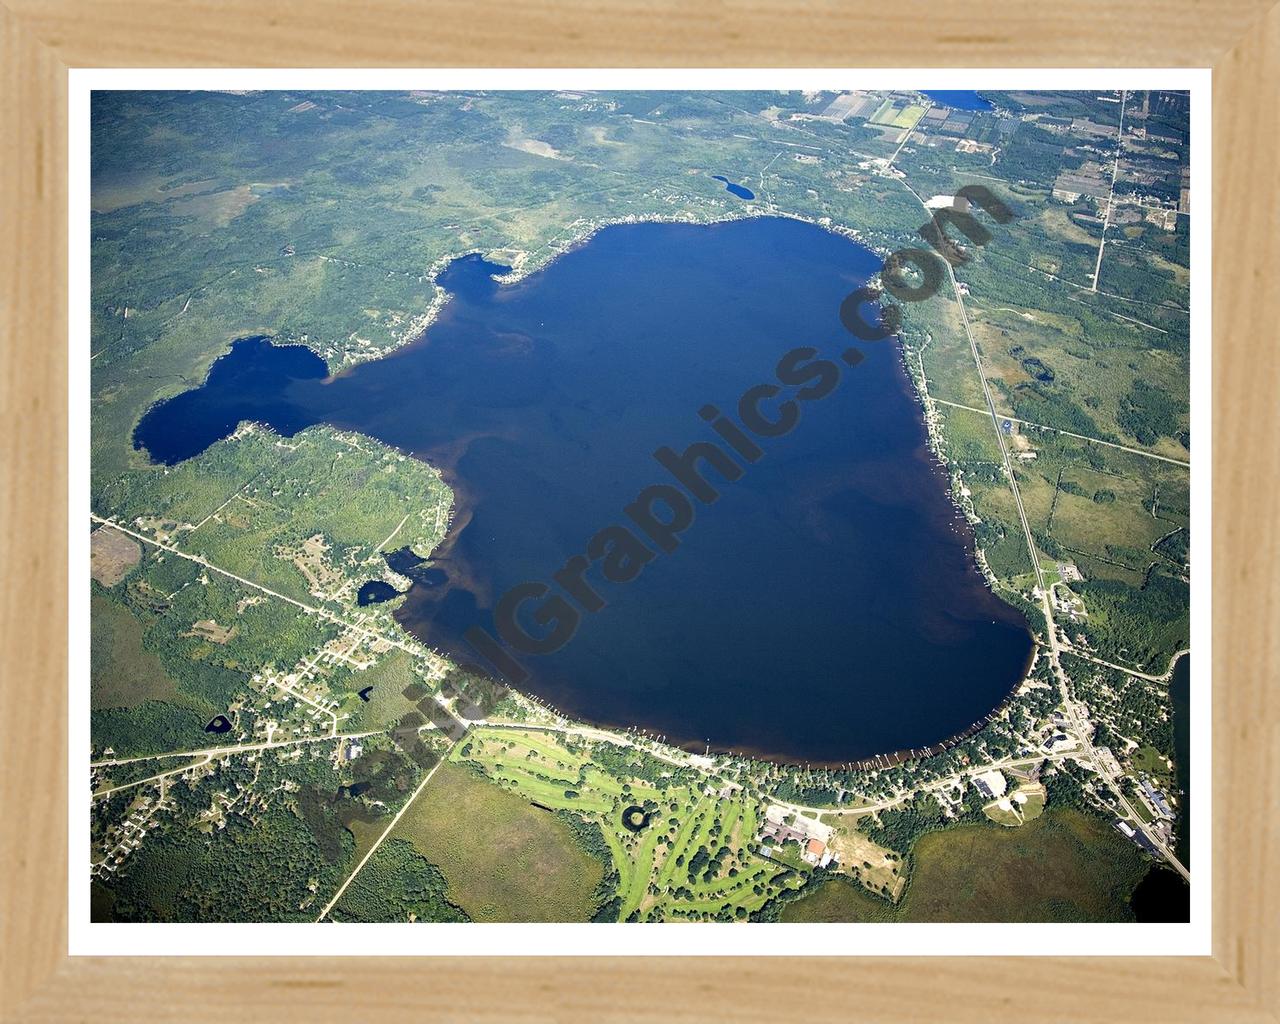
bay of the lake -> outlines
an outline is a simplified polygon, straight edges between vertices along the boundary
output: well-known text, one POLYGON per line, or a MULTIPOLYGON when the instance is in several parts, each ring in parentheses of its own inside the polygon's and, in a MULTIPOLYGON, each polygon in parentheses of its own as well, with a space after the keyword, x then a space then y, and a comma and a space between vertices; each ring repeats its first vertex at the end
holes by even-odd
MULTIPOLYGON (((455 492, 457 508, 450 534, 431 560, 431 583, 414 583, 395 615, 408 631, 469 663, 482 663, 461 635, 477 624, 493 632, 494 603, 517 583, 542 582, 581 620, 570 641, 552 655, 516 654, 532 675, 521 687, 573 716, 604 725, 639 727, 695 749, 729 749, 815 765, 937 744, 985 716, 1019 684, 1032 644, 1024 618, 987 589, 974 563, 972 531, 948 498, 946 474, 929 452, 923 418, 894 341, 858 344, 865 359, 851 367, 840 359, 852 341, 837 317, 841 300, 880 268, 877 256, 849 239, 795 219, 755 218, 710 225, 646 224, 612 226, 517 283, 500 285, 490 275, 501 270, 477 257, 457 259, 440 278, 452 297, 422 340, 325 380, 321 361, 254 340, 236 344, 200 389, 154 407, 139 425, 135 440, 160 462, 186 459, 248 418, 289 434, 321 421, 368 434, 441 468, 455 492), (697 516, 678 535, 674 552, 657 552, 631 582, 607 582, 595 564, 584 576, 604 607, 587 612, 553 576, 606 526, 635 526, 623 509, 650 485, 676 483, 653 453, 720 438, 699 412, 711 405, 739 423, 738 397, 760 383, 775 385, 759 406, 771 418, 790 400, 801 418, 786 436, 753 438, 764 454, 754 463, 735 455, 742 477, 731 483, 699 463, 718 501, 689 500, 697 516), (774 375, 780 357, 808 345, 840 375, 827 397, 806 399, 774 375)), ((532 634, 547 632, 531 619, 545 601, 530 601, 520 619, 532 634)))

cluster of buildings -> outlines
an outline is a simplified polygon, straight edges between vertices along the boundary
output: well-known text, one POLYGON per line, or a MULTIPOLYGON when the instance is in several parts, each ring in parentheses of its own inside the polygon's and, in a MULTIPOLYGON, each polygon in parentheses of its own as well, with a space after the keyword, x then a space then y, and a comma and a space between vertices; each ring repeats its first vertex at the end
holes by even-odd
POLYGON ((1115 822, 1115 826, 1120 833, 1130 839, 1151 855, 1158 858, 1160 854, 1148 835, 1141 829, 1135 829, 1123 820, 1119 819, 1115 822))
POLYGON ((1173 820, 1176 816, 1168 801, 1167 797, 1144 774, 1139 781, 1139 794, 1149 809, 1159 818, 1169 821, 1173 820))
POLYGON ((781 847, 788 842, 794 842, 799 846, 801 859, 810 866, 826 868, 839 863, 839 858, 827 845, 832 830, 813 819, 790 813, 783 807, 776 805, 767 808, 764 824, 758 837, 761 843, 760 851, 764 856, 772 857, 768 847, 781 847))
POLYGON ((93 864, 91 873, 104 877, 113 874, 130 854, 139 850, 156 811, 162 800, 144 796, 116 829, 112 828, 104 844, 105 858, 93 864))
POLYGON ((1151 838, 1152 834, 1167 846, 1174 841, 1173 831, 1176 814, 1167 797, 1145 774, 1139 777, 1137 791, 1138 797, 1152 815, 1152 820, 1143 826, 1135 828, 1125 821, 1117 820, 1114 825, 1120 832, 1153 856, 1160 856, 1151 838))
MULTIPOLYGON (((1040 731, 1041 749, 1050 754, 1065 750, 1075 749, 1079 744, 1078 740, 1070 734, 1070 724, 1066 716, 1060 711, 1054 711, 1045 727, 1040 731)), ((1085 709, 1079 711, 1083 726, 1091 733, 1085 709)))

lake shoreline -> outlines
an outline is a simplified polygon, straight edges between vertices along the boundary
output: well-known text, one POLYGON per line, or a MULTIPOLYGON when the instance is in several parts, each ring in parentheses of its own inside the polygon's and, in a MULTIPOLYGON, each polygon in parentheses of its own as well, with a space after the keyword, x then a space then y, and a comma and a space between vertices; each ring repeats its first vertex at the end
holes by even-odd
MULTIPOLYGON (((605 228, 619 224, 668 223, 708 226, 768 218, 764 211, 754 210, 737 215, 719 216, 706 220, 691 216, 636 218, 587 225, 558 251, 541 260, 514 260, 509 272, 490 276, 498 287, 515 284, 554 264, 559 256, 578 250, 605 228)), ((1025 680, 1025 668, 1003 699, 989 713, 957 732, 927 746, 877 752, 856 760, 819 760, 806 763, 828 767, 879 767, 938 754, 978 732, 1007 705, 1025 680)), ((898 335, 895 360, 905 379, 903 391, 917 412, 917 426, 922 428, 933 471, 945 474, 946 464, 940 453, 941 427, 929 416, 930 405, 927 392, 916 388, 903 339, 898 335)), ((439 460, 422 459, 439 471, 450 490, 451 524, 445 536, 430 552, 417 550, 417 554, 447 566, 455 540, 471 516, 467 510, 466 487, 453 466, 439 460)), ((435 261, 432 276, 439 293, 424 316, 435 322, 454 296, 438 279, 460 257, 452 256, 435 261)), ((781 215, 776 219, 800 222, 852 241, 882 261, 883 255, 864 243, 856 230, 817 222, 802 216, 781 215)), ((799 764, 801 756, 754 750, 750 747, 728 746, 716 749, 734 757, 763 759, 776 764, 799 764)), ((605 714, 593 719, 577 711, 568 717, 616 729, 632 727, 618 721, 610 722, 605 714)), ((951 486, 943 485, 949 510, 963 518, 964 510, 951 486)), ((990 588, 976 553, 975 538, 966 538, 972 567, 990 588)), ((355 364, 348 364, 324 383, 346 376, 355 364)), ((430 323, 408 345, 427 341, 430 323)), ((382 437, 379 443, 411 455, 406 449, 382 437)), ((413 633, 397 615, 401 627, 430 649, 431 644, 413 633)), ((690 740, 677 746, 694 751, 700 743, 690 740)), ((523 694, 546 705, 546 698, 534 693, 523 694)), ((391 354, 395 349, 369 355, 371 359, 391 354)), ((358 429, 347 424, 334 424, 343 429, 358 429)), ((1000 602, 1018 612, 1016 604, 1000 602)), ((1035 657, 1031 647, 1027 664, 1035 657)), ((483 255, 473 249, 469 255, 483 255)), ((409 602, 396 602, 400 607, 409 602)))

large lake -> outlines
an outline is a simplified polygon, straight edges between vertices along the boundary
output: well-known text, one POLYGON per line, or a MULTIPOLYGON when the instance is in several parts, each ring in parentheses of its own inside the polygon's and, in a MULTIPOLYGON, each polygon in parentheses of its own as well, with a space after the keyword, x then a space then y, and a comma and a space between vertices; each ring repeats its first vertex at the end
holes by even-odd
MULTIPOLYGON (((594 564, 585 579, 603 602, 552 655, 515 654, 532 676, 521 686, 566 712, 600 724, 641 727, 676 742, 812 763, 835 763, 939 743, 985 716, 1019 683, 1032 647, 1024 619, 986 589, 972 560, 972 534, 947 497, 945 474, 928 454, 923 420, 893 341, 860 344, 865 360, 851 368, 840 359, 852 341, 837 317, 841 300, 880 267, 876 255, 845 238, 789 218, 757 218, 712 225, 641 224, 609 227, 533 276, 502 287, 490 275, 502 269, 473 256, 453 262, 441 279, 453 296, 423 340, 328 380, 317 357, 256 338, 238 343, 201 388, 150 410, 134 439, 158 461, 187 459, 248 417, 290 433, 320 421, 364 432, 441 467, 458 497, 454 528, 433 561, 433 585, 415 585, 396 616, 413 634, 469 663, 481 662, 461 635, 478 623, 494 633, 492 607, 516 583, 553 580, 553 574, 610 524, 636 526, 623 511, 649 485, 675 483, 653 452, 719 438, 699 412, 709 404, 737 419, 738 397, 755 385, 773 382, 780 357, 798 346, 813 346, 839 370, 839 383, 826 397, 804 399, 791 384, 759 405, 770 418, 790 398, 801 420, 785 437, 753 437, 764 454, 731 484, 709 469, 703 474, 722 496, 715 503, 689 502, 697 517, 630 582, 607 583, 594 564)), ((544 633, 557 623, 533 624, 534 600, 519 619, 531 634, 544 633)))

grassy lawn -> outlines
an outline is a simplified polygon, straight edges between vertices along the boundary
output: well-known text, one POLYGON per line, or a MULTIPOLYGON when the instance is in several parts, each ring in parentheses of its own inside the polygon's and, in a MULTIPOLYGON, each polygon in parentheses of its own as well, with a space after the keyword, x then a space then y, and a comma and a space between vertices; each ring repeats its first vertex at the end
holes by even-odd
POLYGON ((419 852, 442 871, 448 883, 448 897, 476 921, 587 921, 593 909, 592 895, 603 874, 601 865, 579 847, 568 827, 548 813, 482 779, 460 765, 445 762, 396 827, 395 836, 410 840, 419 852))
POLYGON ((1004 826, 1017 827, 1040 816, 1045 809, 1046 795, 1044 788, 1038 784, 1022 785, 1010 793, 1002 801, 1008 806, 1002 807, 1001 800, 994 800, 983 807, 984 814, 992 821, 1004 826))
POLYGON ((1133 769, 1140 772, 1144 772, 1160 780, 1168 780, 1172 775, 1172 771, 1164 755, 1148 744, 1137 749, 1129 757, 1129 761, 1133 769))
POLYGON ((551 732, 479 727, 453 755, 455 761, 470 761, 515 797, 557 810, 569 810, 599 824, 618 874, 619 919, 634 915, 644 920, 673 919, 741 913, 757 910, 780 891, 786 871, 749 853, 757 830, 757 805, 739 794, 723 800, 706 794, 693 784, 671 780, 663 787, 632 777, 626 785, 592 757, 591 748, 551 732), (627 830, 620 819, 623 807, 650 802, 650 824, 637 834, 627 830))
POLYGON ((1022 823, 1022 819, 1016 811, 1011 808, 1005 809, 999 806, 999 801, 992 801, 983 807, 983 813, 992 821, 1003 826, 1016 827, 1022 823))

